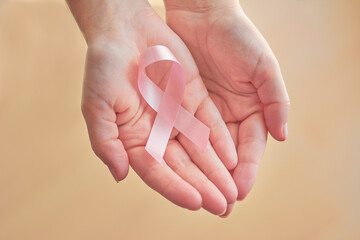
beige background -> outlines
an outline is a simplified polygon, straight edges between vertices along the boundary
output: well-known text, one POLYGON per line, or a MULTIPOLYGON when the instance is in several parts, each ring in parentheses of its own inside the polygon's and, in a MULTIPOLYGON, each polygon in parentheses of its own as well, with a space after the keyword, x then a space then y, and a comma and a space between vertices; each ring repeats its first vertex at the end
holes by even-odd
MULTIPOLYGON (((191 212, 175 206, 147 187, 132 170, 123 182, 116 184, 106 168, 91 151, 84 122, 80 112, 81 81, 83 72, 86 44, 64 2, 60 0, 24 1, 0 1, 0 239, 224 239, 300 239, 329 240, 342 239, 360 239, 360 156, 359 152, 360 112, 360 1, 354 0, 242 0, 242 6, 268 40, 280 62, 292 102, 289 124, 289 140, 285 143, 278 143, 270 138, 254 189, 245 201, 238 203, 229 219, 221 219, 204 211, 191 212)), ((164 17, 164 11, 157 0, 157 11, 164 17)))

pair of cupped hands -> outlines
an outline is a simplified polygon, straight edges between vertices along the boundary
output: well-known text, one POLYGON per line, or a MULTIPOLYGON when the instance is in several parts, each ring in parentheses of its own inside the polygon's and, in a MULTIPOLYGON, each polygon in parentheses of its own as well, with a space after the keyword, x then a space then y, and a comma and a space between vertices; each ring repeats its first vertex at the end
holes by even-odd
MULTIPOLYGON (((267 141, 268 132, 277 140, 282 141, 287 138, 287 118, 289 107, 289 100, 277 60, 265 40, 245 14, 237 1, 195 0, 165 0, 166 12, 166 23, 157 15, 146 0, 126 0, 88 1, 68 0, 69 5, 88 43, 82 101, 82 109, 87 125, 92 147, 97 156, 107 165, 116 181, 126 178, 130 165, 146 184, 172 202, 182 207, 192 210, 203 208, 216 215, 227 216, 231 211, 236 201, 244 199, 253 186, 267 141), (164 157, 166 164, 160 164, 144 150, 156 113, 142 97, 137 88, 137 73, 139 56, 148 46, 163 45, 169 48, 185 70, 186 76, 186 87, 182 106, 211 129, 208 147, 203 151, 175 129, 173 129, 164 157)), ((147 76, 164 89, 170 67, 164 62, 153 64, 147 68, 147 76)))

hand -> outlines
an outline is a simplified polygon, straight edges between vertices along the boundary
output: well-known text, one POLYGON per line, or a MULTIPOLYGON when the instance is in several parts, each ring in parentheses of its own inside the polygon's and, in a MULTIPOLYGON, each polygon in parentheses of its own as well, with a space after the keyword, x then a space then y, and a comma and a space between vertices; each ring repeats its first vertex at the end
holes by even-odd
MULTIPOLYGON (((234 142, 237 147, 238 164, 232 172, 233 177, 238 189, 238 200, 242 200, 248 194, 254 183, 261 158, 266 145, 268 130, 275 139, 281 141, 287 139, 287 127, 286 123, 289 107, 289 100, 277 60, 265 40, 244 13, 237 1, 214 1, 210 0, 198 1, 189 1, 165 0, 167 21, 171 29, 179 35, 188 47, 195 60, 210 96, 220 112, 231 134, 234 142)), ((229 207, 227 214, 231 211, 229 207)))
MULTIPOLYGON (((139 176, 152 188, 177 205, 193 210, 202 207, 214 214, 221 215, 226 209, 227 203, 236 202, 237 192, 236 186, 227 169, 235 168, 237 161, 234 143, 216 107, 210 99, 189 51, 177 35, 172 32, 145 1, 109 1, 116 6, 96 7, 97 11, 106 11, 105 19, 96 20, 97 31, 82 28, 81 19, 90 19, 82 16, 76 17, 76 9, 72 9, 87 40, 88 44, 82 103, 82 110, 86 121, 93 150, 104 162, 109 168, 116 180, 120 181, 127 176, 129 163, 139 176), (185 94, 182 106, 211 128, 210 143, 205 151, 200 150, 180 133, 173 131, 164 156, 167 165, 160 164, 147 154, 145 147, 156 113, 142 98, 137 88, 137 63, 140 53, 149 46, 164 45, 170 49, 185 69, 187 78, 185 94)), ((167 63, 156 63, 147 69, 149 77, 164 90, 166 84, 164 80, 169 69, 167 63)), ((86 20, 87 25, 92 20, 86 20)))

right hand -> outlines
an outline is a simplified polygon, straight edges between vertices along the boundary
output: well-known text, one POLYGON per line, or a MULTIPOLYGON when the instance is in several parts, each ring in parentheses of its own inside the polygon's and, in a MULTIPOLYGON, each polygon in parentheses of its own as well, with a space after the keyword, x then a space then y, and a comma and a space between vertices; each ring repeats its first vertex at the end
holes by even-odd
MULTIPOLYGON (((268 131, 276 140, 283 141, 287 139, 287 118, 290 104, 289 99, 279 66, 275 56, 266 41, 243 11, 238 1, 230 0, 195 0, 191 1, 173 0, 165 0, 167 10, 166 14, 168 25, 180 36, 189 49, 195 60, 210 96, 221 114, 232 136, 238 152, 238 164, 232 172, 233 177, 238 189, 238 200, 244 199, 251 189, 255 181, 260 163, 267 141, 268 131)), ((232 205, 231 204, 226 214, 230 213, 232 205)))

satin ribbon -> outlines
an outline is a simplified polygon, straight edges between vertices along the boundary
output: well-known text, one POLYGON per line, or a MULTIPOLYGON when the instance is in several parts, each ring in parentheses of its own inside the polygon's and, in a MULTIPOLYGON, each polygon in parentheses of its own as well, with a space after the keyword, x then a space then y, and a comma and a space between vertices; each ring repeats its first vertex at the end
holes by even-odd
POLYGON ((157 113, 156 117, 151 130, 145 149, 153 158, 159 162, 164 162, 163 158, 172 129, 174 127, 185 136, 202 149, 206 148, 209 139, 210 129, 181 106, 184 95, 185 87, 185 73, 183 68, 169 49, 164 46, 158 45, 147 48, 141 55, 139 59, 138 78, 138 87, 141 94, 145 100, 157 113), (153 63, 166 60, 172 61, 171 72, 164 92, 157 85, 152 82, 146 74, 145 68, 153 63))

